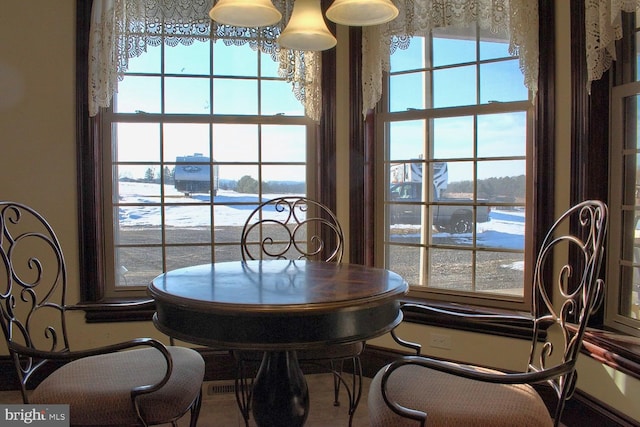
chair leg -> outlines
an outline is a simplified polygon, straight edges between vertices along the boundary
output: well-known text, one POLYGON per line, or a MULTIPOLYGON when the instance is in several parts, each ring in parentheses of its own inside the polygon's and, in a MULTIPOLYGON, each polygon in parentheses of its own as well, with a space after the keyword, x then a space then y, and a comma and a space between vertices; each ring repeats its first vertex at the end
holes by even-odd
POLYGON ((349 404, 349 427, 352 427, 353 418, 360 401, 362 392, 362 367, 361 362, 359 357, 353 357, 352 360, 353 373, 352 376, 352 393, 351 398, 349 404))
POLYGON ((350 388, 344 377, 343 360, 339 361, 339 369, 336 369, 336 365, 337 361, 331 361, 331 369, 333 373, 334 385, 334 406, 339 406, 339 394, 340 388, 343 384, 347 393, 349 405, 349 426, 352 425, 354 415, 360 401, 362 392, 362 367, 360 358, 357 356, 350 359, 352 366, 351 382, 350 388))
POLYGON ((247 378, 244 360, 240 359, 237 363, 236 367, 235 390, 236 400, 240 411, 245 423, 245 427, 249 427, 251 394, 252 390, 252 384, 253 380, 247 378))
POLYGON ((333 405, 336 407, 340 406, 339 397, 339 393, 341 385, 340 378, 343 372, 343 359, 338 362, 331 360, 331 369, 333 373, 334 393, 334 401, 333 405), (339 367, 336 369, 336 363, 339 363, 339 367))
POLYGON ((190 413, 190 427, 196 427, 199 416, 200 411, 202 402, 202 389, 194 401, 191 406, 190 413))

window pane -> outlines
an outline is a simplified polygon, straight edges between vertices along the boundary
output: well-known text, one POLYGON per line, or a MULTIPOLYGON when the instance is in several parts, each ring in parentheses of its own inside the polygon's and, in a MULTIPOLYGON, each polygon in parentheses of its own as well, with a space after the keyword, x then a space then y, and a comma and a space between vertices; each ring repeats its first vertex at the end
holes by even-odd
MULTIPOLYGON (((636 32, 635 35, 635 59, 636 63, 640 62, 640 33, 636 32)), ((635 80, 638 81, 640 80, 640 66, 636 65, 634 68, 636 73, 635 80)))
POLYGON ((261 85, 261 115, 275 115, 280 114, 287 115, 300 116, 304 115, 304 108, 300 101, 296 99, 290 83, 283 81, 263 81, 261 85))
POLYGON ((432 120, 434 140, 433 147, 434 158, 442 159, 445 158, 468 158, 474 156, 474 117, 470 116, 455 117, 436 119, 432 120))
POLYGON ((137 112, 152 113, 159 113, 161 110, 161 79, 156 77, 125 76, 123 80, 118 83, 118 91, 113 98, 113 106, 114 112, 121 113, 133 113, 137 112))
POLYGON ((173 47, 166 49, 165 54, 165 73, 170 74, 209 75, 211 63, 210 56, 210 43, 196 40, 192 44, 187 46, 180 43, 173 47))
MULTIPOLYGON (((118 179, 118 184, 114 184, 114 200, 120 196, 116 193, 119 186, 124 187, 124 184, 135 182, 140 183, 151 183, 160 177, 160 165, 155 165, 120 164, 122 165, 112 165, 114 179, 118 179)), ((153 197, 158 197, 161 193, 161 188, 156 185, 147 185, 143 186, 138 183, 139 187, 136 191, 136 195, 142 187, 146 187, 144 191, 149 194, 153 194, 153 197)))
POLYGON ((234 45, 226 46, 222 40, 217 40, 214 44, 214 65, 213 70, 215 76, 235 76, 258 77, 258 51, 253 50, 249 44, 238 46, 234 45))
POLYGON ((489 63, 480 65, 480 103, 521 101, 528 99, 528 91, 523 82, 523 78, 517 58, 512 60, 489 63))
MULTIPOLYGON (((258 188, 259 169, 257 165, 234 165, 220 164, 220 181, 229 180, 230 189, 238 192, 239 193, 250 193, 257 194, 258 188)), ((233 199, 229 203, 243 202, 247 200, 233 199)))
POLYGON ((160 158, 159 141, 160 141, 159 128, 158 124, 144 123, 117 123, 114 127, 114 136, 117 141, 116 150, 116 162, 152 161, 159 162, 160 158))
POLYGON ((262 127, 262 162, 272 162, 281 161, 284 153, 286 157, 290 162, 305 162, 306 158, 306 126, 274 126, 266 125, 262 127))
POLYGON ((190 231, 193 227, 208 230, 211 226, 211 209, 210 205, 196 205, 195 202, 210 202, 210 195, 201 195, 192 199, 185 197, 187 203, 182 205, 174 204, 165 206, 164 211, 164 227, 168 230, 178 231, 175 233, 167 234, 167 243, 207 243, 211 241, 209 233, 200 233, 200 230, 194 233, 190 231))
POLYGON ((418 158, 424 151, 424 141, 426 133, 426 121, 420 120, 418 121, 392 122, 388 124, 389 134, 389 158, 391 161, 418 158))
POLYGON ((477 172, 479 181, 478 190, 480 197, 492 199, 498 195, 508 195, 523 201, 525 189, 525 164, 524 160, 498 160, 496 161, 479 161, 477 167, 477 172))
POLYGON ((435 67, 472 62, 476 60, 476 31, 475 27, 458 28, 459 27, 449 27, 445 28, 437 28, 432 31, 433 37, 433 66, 435 67))
POLYGON ((502 249, 524 251, 525 247, 525 214, 521 207, 503 206, 493 206, 490 211, 489 216, 489 220, 484 222, 477 221, 476 228, 477 246, 489 249, 502 249))
POLYGON ((210 80, 207 78, 191 78, 165 77, 165 112, 171 114, 171 113, 192 114, 210 114, 211 110, 210 99, 210 80))
POLYGON ((481 30, 481 40, 479 44, 480 50, 480 60, 485 60, 511 57, 508 51, 509 45, 509 38, 507 34, 494 33, 489 30, 481 30))
POLYGON ((214 81, 214 110, 215 114, 254 115, 258 113, 258 83, 254 80, 226 79, 216 78, 214 81))
POLYGON ((522 253, 499 252, 478 252, 476 263, 477 274, 476 281, 477 292, 480 292, 523 297, 524 269, 524 261, 522 253))
POLYGON ((306 180, 305 176, 306 170, 305 166, 284 165, 270 166, 266 165, 262 167, 263 172, 262 177, 264 183, 271 183, 271 185, 264 189, 264 192, 277 193, 296 193, 300 194, 305 192, 305 184, 306 180), (273 185, 279 183, 288 185, 278 187, 273 185))
MULTIPOLYGON (((421 276, 420 262, 422 249, 418 247, 390 245, 387 254, 388 258, 386 267, 402 276, 408 283, 419 283, 421 276)), ((392 232, 390 237, 392 241, 398 240, 402 240, 409 235, 398 230, 397 234, 392 232)))
POLYGON ((513 156, 525 156, 527 135, 526 118, 526 113, 521 111, 519 112, 507 113, 483 115, 478 116, 478 157, 484 157, 513 156))
POLYGON ((213 139, 213 150, 216 161, 221 162, 253 161, 254 162, 258 160, 258 125, 216 124, 212 125, 213 139))
MULTIPOLYGON (((158 245, 162 243, 162 234, 160 226, 160 208, 157 206, 130 206, 122 205, 118 210, 118 223, 115 229, 115 240, 117 245, 140 245, 149 244, 158 245), (142 217, 149 218, 156 218, 158 221, 148 222, 142 227, 131 228, 132 224, 141 225, 137 220, 142 217)), ((133 193, 128 197, 134 197, 133 193)))
POLYGON ((390 78, 390 90, 389 107, 390 111, 400 111, 410 109, 422 109, 426 108, 425 90, 426 80, 430 74, 425 72, 415 72, 406 74, 392 75, 390 78))
POLYGON ((407 49, 396 49, 390 57, 390 67, 392 73, 409 70, 413 70, 426 67, 425 46, 425 41, 424 37, 419 37, 417 36, 412 38, 407 49))
POLYGON ((279 67, 279 63, 271 57, 271 54, 260 53, 260 75, 263 77, 272 77, 276 78, 280 76, 278 71, 279 67))
POLYGON ((473 105, 477 103, 476 92, 477 88, 476 79, 476 65, 464 66, 449 69, 435 70, 433 73, 434 84, 433 91, 433 108, 440 108, 458 106, 473 105))
POLYGON ((474 168, 474 162, 470 161, 447 161, 448 179, 445 196, 451 198, 456 198, 473 197, 475 177, 474 168))
POLYGON ((146 51, 139 56, 135 57, 129 59, 127 73, 150 73, 159 74, 161 71, 161 62, 162 46, 152 46, 146 45, 146 51))
POLYGON ((429 279, 425 284, 430 287, 435 288, 459 291, 473 291, 474 286, 472 272, 472 260, 473 252, 464 250, 440 249, 431 249, 429 252, 429 279))
POLYGON ((623 184, 622 194, 624 203, 621 224, 622 239, 621 250, 621 276, 619 294, 619 304, 618 311, 619 315, 633 319, 640 319, 639 313, 640 299, 640 169, 640 139, 637 135, 640 135, 640 94, 624 97, 624 141, 621 159, 623 166, 622 170, 623 184))
MULTIPOLYGON (((146 287, 157 275, 161 274, 163 270, 162 261, 162 252, 160 247, 116 247, 115 256, 116 261, 115 266, 117 287, 146 287)), ((136 233, 136 229, 129 229, 127 233, 136 233)))
POLYGON ((191 123, 165 123, 163 126, 163 158, 165 162, 176 162, 178 157, 183 157, 189 155, 199 154, 201 155, 208 154, 210 144, 209 129, 209 125, 205 124, 191 123))
MULTIPOLYGON (((169 271, 174 269, 209 263, 211 262, 211 245, 203 245, 201 246, 185 246, 167 247, 166 252, 167 263, 165 269, 169 271)), ((196 229, 192 230, 188 229, 180 229, 178 230, 174 230, 174 234, 188 233, 192 235, 197 233, 202 234, 208 234, 208 230, 200 230, 196 229)))

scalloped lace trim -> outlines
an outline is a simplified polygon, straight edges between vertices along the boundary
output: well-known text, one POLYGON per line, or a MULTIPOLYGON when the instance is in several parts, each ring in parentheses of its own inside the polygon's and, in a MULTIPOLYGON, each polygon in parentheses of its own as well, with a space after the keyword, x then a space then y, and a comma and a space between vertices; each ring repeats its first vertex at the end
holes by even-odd
POLYGON ((611 67, 612 61, 616 60, 615 41, 622 38, 621 12, 632 12, 640 10, 640 0, 585 0, 585 21, 587 76, 587 89, 590 94, 591 82, 601 78, 604 73, 611 67))
MULTIPOLYGON (((89 114, 95 117, 100 107, 108 107, 131 58, 139 56, 150 46, 156 46, 163 42, 171 46, 192 44, 194 40, 220 39, 229 45, 248 45, 271 55, 279 64, 279 75, 291 83, 294 96, 303 103, 307 117, 318 120, 322 114, 321 83, 321 54, 317 52, 304 52, 281 49, 275 41, 289 18, 293 7, 293 0, 274 0, 274 5, 283 13, 284 19, 274 26, 261 28, 240 28, 217 24, 209 19, 208 14, 214 0, 94 0, 90 37, 89 68, 89 114)), ((483 29, 510 34, 509 54, 518 55, 526 86, 533 91, 537 91, 538 59, 538 23, 537 2, 529 0, 393 0, 400 10, 398 18, 387 24, 363 28, 363 67, 362 80, 364 113, 379 101, 382 91, 382 73, 390 69, 389 54, 398 49, 407 49, 413 35, 427 35, 431 29, 448 26, 463 26, 477 21, 483 29)), ((636 2, 611 0, 623 4, 636 2)))
POLYGON ((277 25, 259 28, 241 28, 213 23, 208 15, 214 0, 94 0, 92 14, 89 49, 89 112, 92 117, 97 114, 100 107, 108 107, 114 94, 128 67, 129 60, 143 54, 149 46, 157 46, 164 42, 167 46, 190 45, 196 40, 221 40, 227 45, 245 45, 268 54, 279 63, 278 75, 291 83, 294 95, 304 106, 306 116, 318 121, 321 114, 321 55, 317 52, 303 52, 280 48, 275 41, 291 15, 293 1, 275 0, 274 5, 282 12, 284 19, 277 25))

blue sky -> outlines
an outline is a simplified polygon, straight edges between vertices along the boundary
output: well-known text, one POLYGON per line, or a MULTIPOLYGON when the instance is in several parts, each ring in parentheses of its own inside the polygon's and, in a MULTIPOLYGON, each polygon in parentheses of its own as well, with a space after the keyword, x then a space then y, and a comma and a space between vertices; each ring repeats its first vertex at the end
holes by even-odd
MULTIPOLYGON (((188 46, 180 45, 165 50, 165 71, 189 78, 165 78, 165 108, 168 113, 211 114, 210 66, 217 75, 262 76, 277 77, 278 64, 268 55, 256 53, 247 45, 228 48, 219 40, 214 45, 212 62, 208 43, 196 42, 188 46)), ((120 124, 118 130, 120 144, 118 154, 120 161, 173 161, 176 157, 197 153, 209 154, 209 125, 195 123, 186 125, 164 125, 164 153, 159 151, 160 126, 152 124, 120 124)), ((213 81, 213 111, 224 114, 257 114, 259 103, 263 114, 303 115, 302 106, 292 93, 290 84, 282 81, 262 81, 262 99, 258 99, 257 81, 222 78, 213 81)), ((478 155, 524 156, 526 117, 524 113, 506 113, 478 117, 478 155)), ((480 65, 480 103, 526 99, 528 94, 522 83, 522 75, 516 59, 480 65)), ((223 125, 213 126, 214 158, 218 161, 258 161, 258 125, 223 125)), ((473 119, 469 117, 435 119, 433 156, 437 158, 473 157, 473 119)), ((454 71, 434 71, 434 106, 475 105, 476 81, 476 66, 467 66, 454 71)), ((121 112, 160 112, 160 77, 130 76, 120 83, 116 109, 121 112)), ((261 160, 281 160, 284 152, 286 161, 305 162, 304 126, 295 126, 270 132, 268 125, 262 127, 263 155, 274 157, 261 160)), ((425 121, 395 122, 391 129, 391 160, 414 159, 424 155, 425 121)), ((390 103, 391 111, 402 111, 408 108, 425 108, 424 83, 426 76, 424 72, 392 76, 391 83, 394 96, 390 103)), ((438 38, 434 41, 433 66, 445 66, 475 59, 476 43, 467 40, 438 38)), ((415 37, 407 50, 397 50, 391 58, 392 72, 410 70, 425 66, 423 41, 415 37)), ((160 72, 162 65, 160 47, 149 46, 147 53, 130 61, 128 72, 160 72)), ((490 163, 478 169, 479 177, 522 175, 525 168, 522 161, 490 163)), ((267 169, 268 180, 305 180, 304 167, 280 166, 267 169)), ((506 42, 480 43, 478 55, 481 59, 502 58, 508 55, 506 42)), ((257 177, 257 167, 221 165, 220 176, 225 179, 237 179, 247 174, 257 177)), ((450 180, 473 179, 468 164, 450 164, 450 180)), ((121 175, 143 176, 146 167, 120 169, 121 175)))

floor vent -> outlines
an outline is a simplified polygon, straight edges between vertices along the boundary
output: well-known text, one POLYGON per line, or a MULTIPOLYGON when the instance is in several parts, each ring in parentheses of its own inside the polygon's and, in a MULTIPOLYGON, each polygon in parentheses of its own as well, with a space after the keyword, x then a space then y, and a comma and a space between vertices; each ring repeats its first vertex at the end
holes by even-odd
POLYGON ((231 382, 215 381, 217 382, 212 382, 207 384, 207 390, 206 395, 215 395, 226 394, 235 392, 235 386, 233 381, 231 382))

